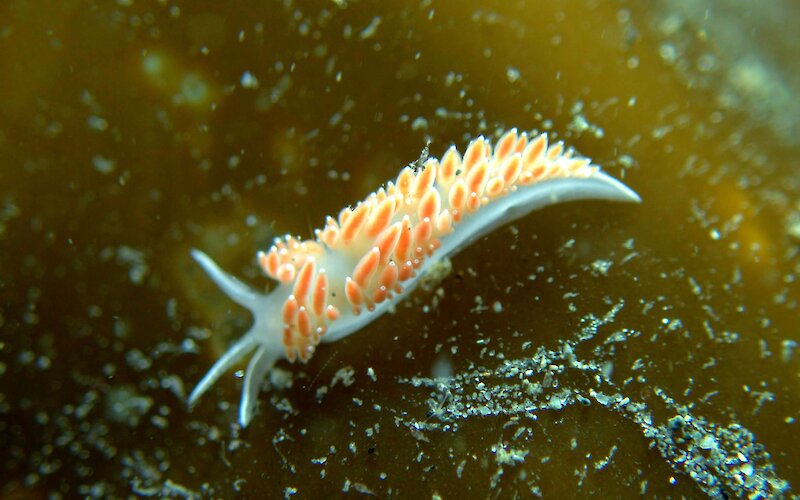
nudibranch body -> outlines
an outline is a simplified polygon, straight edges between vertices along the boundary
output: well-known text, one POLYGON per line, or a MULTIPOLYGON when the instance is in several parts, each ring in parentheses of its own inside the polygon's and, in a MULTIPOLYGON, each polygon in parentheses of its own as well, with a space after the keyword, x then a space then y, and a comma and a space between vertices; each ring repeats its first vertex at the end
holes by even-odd
POLYGON ((277 239, 267 252, 258 252, 258 261, 266 275, 278 282, 267 295, 253 290, 219 268, 208 256, 196 249, 191 254, 229 298, 251 311, 254 319, 251 329, 235 342, 204 376, 188 398, 191 407, 229 367, 254 350, 245 373, 238 422, 245 427, 254 415, 255 403, 264 377, 279 358, 307 361, 319 343, 335 341, 364 327, 406 296, 433 262, 453 253, 493 229, 541 207, 571 200, 596 199, 639 203, 638 195, 619 181, 603 173, 587 159, 575 156, 560 143, 549 145, 546 134, 531 137, 512 128, 493 146, 482 136, 471 141, 463 156, 452 146, 440 160, 429 158, 416 168, 405 167, 397 177, 353 207, 344 208, 336 219, 328 217, 323 228, 316 231, 316 239, 304 241, 288 235, 277 239))

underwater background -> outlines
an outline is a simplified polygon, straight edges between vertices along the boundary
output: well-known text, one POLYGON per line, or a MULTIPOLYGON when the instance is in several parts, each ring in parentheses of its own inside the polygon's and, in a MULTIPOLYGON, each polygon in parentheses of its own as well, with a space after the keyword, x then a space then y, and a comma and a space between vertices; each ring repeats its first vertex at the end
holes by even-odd
POLYGON ((10 0, 0 4, 0 494, 3 499, 90 497, 313 497, 337 495, 432 498, 560 496, 791 497, 800 481, 800 311, 800 39, 790 33, 800 22, 800 5, 790 1, 598 1, 353 0, 221 2, 10 0), (447 262, 447 270, 379 320, 341 341, 322 345, 307 365, 279 362, 264 386, 255 420, 244 430, 236 422, 243 366, 225 375, 190 412, 185 395, 249 323, 249 314, 221 294, 188 255, 196 247, 254 287, 270 287, 254 256, 286 232, 309 238, 328 216, 361 199, 417 159, 428 142, 433 157, 480 134, 495 139, 508 128, 549 132, 640 193, 642 205, 582 202, 552 206, 498 229, 447 262))

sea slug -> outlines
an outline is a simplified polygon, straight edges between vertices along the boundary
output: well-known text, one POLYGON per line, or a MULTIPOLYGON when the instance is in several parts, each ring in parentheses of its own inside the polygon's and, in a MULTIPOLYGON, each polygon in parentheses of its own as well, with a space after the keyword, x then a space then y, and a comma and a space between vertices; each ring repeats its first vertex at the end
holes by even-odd
POLYGON ((217 360, 188 397, 190 407, 233 365, 253 351, 245 373, 238 419, 243 428, 252 419, 259 390, 266 374, 280 357, 306 362, 320 342, 333 342, 366 326, 407 295, 433 262, 454 253, 493 229, 547 205, 574 200, 596 199, 640 203, 639 196, 619 181, 601 172, 590 160, 565 151, 563 143, 548 144, 546 133, 531 137, 514 129, 505 133, 494 146, 482 136, 471 141, 463 156, 452 146, 441 159, 421 159, 416 168, 404 167, 398 176, 354 206, 342 209, 337 218, 329 217, 312 241, 289 236, 278 238, 267 252, 259 252, 256 258, 266 275, 278 282, 268 294, 258 293, 221 269, 209 256, 195 249, 190 253, 220 289, 237 303, 251 311, 254 319, 252 327, 217 360))

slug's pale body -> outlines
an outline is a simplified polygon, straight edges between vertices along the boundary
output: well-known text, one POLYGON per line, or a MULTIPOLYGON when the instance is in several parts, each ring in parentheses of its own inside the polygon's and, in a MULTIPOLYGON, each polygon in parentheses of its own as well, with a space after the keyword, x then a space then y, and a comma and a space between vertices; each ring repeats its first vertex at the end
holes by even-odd
POLYGON ((639 202, 639 196, 620 182, 600 172, 588 159, 574 157, 559 143, 548 146, 544 133, 532 139, 514 130, 507 132, 493 148, 482 136, 471 142, 463 157, 452 146, 440 161, 430 158, 416 171, 406 166, 394 182, 390 182, 352 208, 344 208, 336 219, 329 217, 323 229, 316 231, 316 239, 303 241, 289 236, 277 239, 268 252, 258 254, 258 260, 265 273, 279 283, 267 294, 257 293, 220 269, 207 255, 195 249, 191 254, 228 297, 251 311, 255 320, 250 330, 229 348, 197 385, 188 399, 191 406, 231 366, 255 349, 245 373, 239 417, 240 424, 245 427, 252 418, 261 382, 278 358, 307 361, 319 342, 335 341, 364 327, 389 309, 412 290, 433 261, 452 254, 489 231, 541 207, 570 200, 591 199, 639 202))

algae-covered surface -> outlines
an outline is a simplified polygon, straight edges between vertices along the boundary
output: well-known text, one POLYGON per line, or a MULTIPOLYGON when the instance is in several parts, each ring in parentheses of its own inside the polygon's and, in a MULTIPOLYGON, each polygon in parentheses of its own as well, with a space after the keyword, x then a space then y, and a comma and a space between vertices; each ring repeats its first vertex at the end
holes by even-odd
POLYGON ((798 289, 800 270, 800 46, 790 27, 800 24, 800 10, 793 2, 687 1, 324 1, 182 2, 121 0, 105 2, 11 0, 0 5, 0 437, 2 498, 119 497, 313 497, 339 495, 423 498, 625 496, 791 497, 800 481, 800 375, 798 289), (552 206, 495 231, 447 262, 437 279, 360 332, 320 348, 307 365, 279 362, 264 385, 255 419, 245 430, 236 425, 243 365, 227 374, 189 411, 185 396, 252 318, 218 291, 188 255, 196 247, 256 288, 270 288, 255 262, 255 253, 285 232, 310 237, 312 229, 393 177, 429 144, 432 156, 481 134, 494 139, 510 127, 545 132, 587 156, 642 195, 642 205, 586 201, 552 206))

